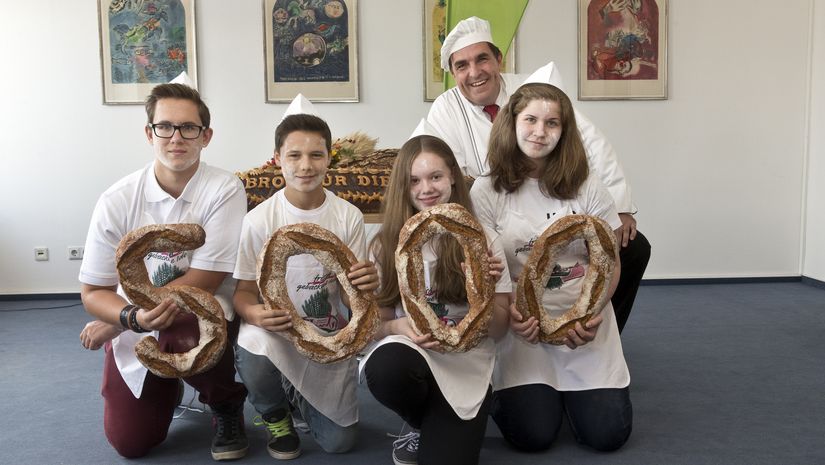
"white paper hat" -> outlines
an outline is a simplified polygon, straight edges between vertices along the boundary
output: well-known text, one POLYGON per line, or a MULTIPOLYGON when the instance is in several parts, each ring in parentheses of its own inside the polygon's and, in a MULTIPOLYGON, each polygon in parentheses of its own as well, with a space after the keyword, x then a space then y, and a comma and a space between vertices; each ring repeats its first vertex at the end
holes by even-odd
POLYGON ((433 136, 440 137, 437 130, 424 118, 422 118, 417 126, 409 137, 408 139, 418 136, 423 135, 428 135, 433 136))
POLYGON ((561 74, 553 62, 552 61, 538 69, 529 76, 527 78, 522 84, 533 83, 543 83, 550 84, 565 92, 564 86, 561 74))
POLYGON ((192 88, 195 89, 196 87, 186 71, 182 71, 179 75, 169 82, 170 83, 183 84, 192 88))
POLYGON ((281 121, 289 115, 298 114, 308 114, 321 117, 320 116, 311 102, 299 92, 292 101, 281 118, 281 121))
POLYGON ((486 42, 493 43, 489 21, 473 16, 459 22, 446 37, 441 48, 441 67, 446 71, 450 71, 449 66, 449 60, 451 55, 455 52, 470 45, 481 42, 486 42))

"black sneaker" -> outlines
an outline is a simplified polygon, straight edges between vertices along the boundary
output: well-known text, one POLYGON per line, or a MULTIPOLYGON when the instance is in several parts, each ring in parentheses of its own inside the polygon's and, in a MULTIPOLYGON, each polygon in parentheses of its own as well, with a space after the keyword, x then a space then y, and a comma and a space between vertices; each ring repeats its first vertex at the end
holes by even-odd
POLYGON ((245 434, 243 416, 243 402, 238 406, 213 408, 213 426, 215 430, 215 434, 213 438, 211 449, 212 458, 217 461, 239 459, 246 455, 248 448, 248 441, 245 434))
POLYGON ((253 419, 253 423, 257 426, 265 426, 269 433, 269 439, 267 445, 268 452, 273 458, 281 460, 287 460, 296 458, 301 455, 300 443, 300 439, 294 428, 291 415, 284 409, 277 409, 276 411, 253 419))
POLYGON ((419 431, 414 429, 407 434, 391 435, 397 438, 393 443, 393 450, 392 454, 394 465, 417 465, 417 461, 420 433, 419 431))

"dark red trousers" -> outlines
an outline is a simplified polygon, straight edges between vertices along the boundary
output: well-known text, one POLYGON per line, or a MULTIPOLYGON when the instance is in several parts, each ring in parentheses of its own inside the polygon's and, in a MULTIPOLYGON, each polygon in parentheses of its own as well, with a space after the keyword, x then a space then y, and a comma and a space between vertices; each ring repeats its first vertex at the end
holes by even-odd
MULTIPOLYGON (((160 378, 151 373, 147 374, 140 398, 135 398, 118 371, 110 342, 104 345, 105 355, 102 394, 104 398, 104 429, 107 439, 120 455, 129 458, 142 457, 165 439, 176 407, 179 386, 177 379, 160 378)), ((199 401, 212 407, 228 405, 242 405, 246 396, 246 388, 235 380, 234 354, 233 349, 239 328, 240 318, 227 323, 229 335, 226 349, 216 366, 204 373, 182 379, 199 392, 199 401)), ((161 349, 167 352, 185 352, 193 347, 192 342, 198 340, 197 320, 193 314, 185 313, 178 316, 172 326, 160 334, 159 341, 161 349)))

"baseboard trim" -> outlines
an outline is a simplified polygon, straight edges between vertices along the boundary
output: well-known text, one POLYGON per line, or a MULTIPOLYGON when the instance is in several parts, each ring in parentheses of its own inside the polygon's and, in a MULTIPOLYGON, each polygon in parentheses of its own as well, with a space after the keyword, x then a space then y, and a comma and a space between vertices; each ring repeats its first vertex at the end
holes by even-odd
POLYGON ((54 300, 80 300, 80 293, 46 293, 44 294, 0 294, 0 301, 31 301, 54 300))
POLYGON ((825 282, 812 278, 804 276, 802 276, 801 279, 802 283, 814 287, 822 289, 825 289, 825 282))
POLYGON ((679 285, 702 284, 723 284, 768 283, 795 282, 799 282, 806 278, 798 276, 788 276, 784 277, 742 277, 720 278, 694 278, 650 279, 643 279, 640 285, 649 285, 653 286, 662 285, 679 285))

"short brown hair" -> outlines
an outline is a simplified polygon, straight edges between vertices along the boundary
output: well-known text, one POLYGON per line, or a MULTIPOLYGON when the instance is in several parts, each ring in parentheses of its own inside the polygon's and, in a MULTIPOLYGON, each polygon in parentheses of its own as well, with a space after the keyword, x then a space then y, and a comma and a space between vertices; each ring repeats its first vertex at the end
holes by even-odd
POLYGON ((323 137, 326 145, 327 153, 331 154, 331 132, 329 127, 323 119, 314 115, 306 114, 293 114, 284 118, 277 127, 275 133, 275 151, 278 151, 290 133, 297 131, 302 131, 316 133, 323 137))
POLYGON ((210 126, 211 118, 209 110, 204 101, 202 100, 198 91, 184 84, 170 83, 155 86, 146 100, 145 105, 146 115, 147 113, 148 124, 154 123, 155 110, 158 101, 162 99, 181 99, 191 101, 197 105, 199 116, 201 120, 201 125, 208 128, 210 126))

